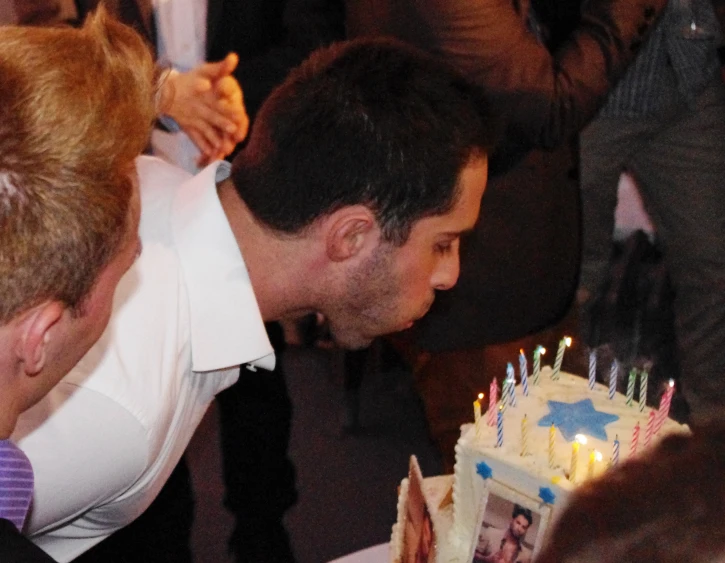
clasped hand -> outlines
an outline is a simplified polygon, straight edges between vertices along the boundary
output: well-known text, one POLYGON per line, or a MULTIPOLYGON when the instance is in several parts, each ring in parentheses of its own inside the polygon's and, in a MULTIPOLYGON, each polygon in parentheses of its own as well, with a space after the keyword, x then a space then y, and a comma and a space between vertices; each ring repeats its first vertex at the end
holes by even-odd
POLYGON ((159 112, 171 116, 202 152, 197 165, 203 166, 214 160, 223 158, 232 152, 235 146, 247 136, 249 121, 244 105, 241 87, 231 74, 238 64, 238 55, 231 53, 221 61, 214 63, 204 63, 187 72, 169 74, 161 86, 159 112))

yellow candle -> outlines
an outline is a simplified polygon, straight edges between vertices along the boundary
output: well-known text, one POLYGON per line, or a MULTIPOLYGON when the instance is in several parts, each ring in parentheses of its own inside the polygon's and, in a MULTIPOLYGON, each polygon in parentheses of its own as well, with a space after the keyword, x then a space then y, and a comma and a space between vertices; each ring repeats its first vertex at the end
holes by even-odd
POLYGON ((572 445, 572 454, 570 468, 570 474, 569 478, 570 482, 575 483, 576 479, 578 460, 579 449, 581 444, 586 444, 587 438, 583 435, 577 434, 574 441, 572 445))
POLYGON ((527 417, 526 415, 522 418, 521 427, 521 433, 522 435, 521 440, 521 456, 525 456, 528 455, 528 422, 527 417))
POLYGON ((549 432, 548 455, 549 466, 552 470, 555 468, 554 454, 555 438, 556 430, 554 424, 551 424, 549 432))
POLYGON ((602 454, 596 450, 592 450, 589 457, 588 474, 588 478, 592 478, 594 475, 596 462, 601 461, 602 459, 602 454))
POLYGON ((474 418, 476 433, 478 435, 480 431, 481 420, 482 416, 481 408, 482 402, 484 395, 483 393, 479 393, 477 399, 473 402, 474 412, 474 418))
POLYGON ((483 393, 479 393, 477 399, 473 402, 474 414, 474 421, 477 425, 481 417, 481 399, 483 399, 483 393))

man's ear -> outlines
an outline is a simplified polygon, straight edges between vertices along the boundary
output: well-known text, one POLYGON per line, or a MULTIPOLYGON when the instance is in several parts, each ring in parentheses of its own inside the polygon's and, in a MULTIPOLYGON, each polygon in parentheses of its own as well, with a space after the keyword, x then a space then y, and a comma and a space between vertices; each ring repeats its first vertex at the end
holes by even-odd
POLYGON ((24 370, 27 375, 37 375, 43 368, 47 360, 48 348, 52 335, 52 329, 60 322, 66 308, 63 304, 57 301, 46 301, 25 312, 20 320, 21 337, 18 343, 18 354, 24 365, 24 370))
POLYGON ((346 206, 335 212, 325 220, 325 237, 327 256, 331 261, 340 262, 356 256, 368 245, 377 243, 378 231, 376 219, 370 209, 362 205, 346 206))

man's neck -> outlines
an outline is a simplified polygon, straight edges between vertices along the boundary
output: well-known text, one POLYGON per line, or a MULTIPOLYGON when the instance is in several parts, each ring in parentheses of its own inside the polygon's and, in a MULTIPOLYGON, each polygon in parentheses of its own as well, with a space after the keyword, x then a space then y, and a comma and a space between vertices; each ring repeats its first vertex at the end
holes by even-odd
POLYGON ((304 296, 308 293, 304 283, 309 280, 309 272, 305 265, 303 246, 304 242, 297 237, 282 238, 271 232, 259 223, 235 190, 231 180, 226 180, 219 185, 218 191, 221 204, 246 265, 263 320, 270 321, 301 316, 315 310, 307 302, 304 296))

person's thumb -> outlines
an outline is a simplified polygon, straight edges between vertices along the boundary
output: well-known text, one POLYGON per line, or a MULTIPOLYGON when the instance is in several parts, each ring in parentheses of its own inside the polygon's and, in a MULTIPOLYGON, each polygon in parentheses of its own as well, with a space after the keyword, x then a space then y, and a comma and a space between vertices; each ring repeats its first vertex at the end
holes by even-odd
POLYGON ((201 74, 212 82, 214 82, 222 78, 231 74, 238 64, 238 56, 234 53, 230 52, 224 59, 215 63, 204 63, 200 69, 201 74))

